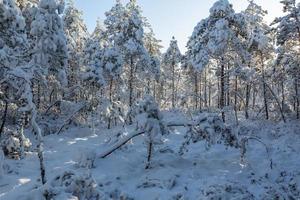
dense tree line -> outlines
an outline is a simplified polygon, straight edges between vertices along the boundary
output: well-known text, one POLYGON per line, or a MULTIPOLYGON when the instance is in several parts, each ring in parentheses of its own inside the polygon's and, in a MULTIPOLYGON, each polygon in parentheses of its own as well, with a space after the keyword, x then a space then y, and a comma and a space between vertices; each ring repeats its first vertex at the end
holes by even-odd
MULTIPOLYGON (((147 120, 157 120, 156 127, 160 126, 158 106, 161 110, 180 110, 184 112, 193 112, 206 111, 219 113, 225 123, 229 114, 234 113, 236 123, 243 118, 257 118, 269 120, 277 120, 300 119, 300 7, 295 0, 282 0, 284 16, 276 18, 270 26, 263 19, 268 12, 251 0, 247 8, 238 14, 227 0, 218 0, 210 10, 210 15, 197 24, 187 43, 187 51, 184 55, 179 49, 174 36, 164 54, 161 44, 135 0, 131 0, 125 5, 118 0, 112 8, 105 13, 106 18, 103 22, 98 21, 94 31, 89 33, 82 17, 82 12, 77 9, 71 0, 66 6, 64 1, 50 0, 1 0, 0 5, 0 112, 2 117, 0 123, 1 144, 6 156, 17 158, 23 158, 30 143, 24 135, 24 129, 28 129, 36 135, 42 182, 46 183, 45 170, 43 162, 43 135, 59 133, 69 125, 85 125, 90 117, 96 117, 109 129, 117 125, 132 124, 136 119, 138 106, 144 112, 148 112, 147 120)), ((152 145, 152 138, 155 133, 150 129, 148 143, 152 145)))

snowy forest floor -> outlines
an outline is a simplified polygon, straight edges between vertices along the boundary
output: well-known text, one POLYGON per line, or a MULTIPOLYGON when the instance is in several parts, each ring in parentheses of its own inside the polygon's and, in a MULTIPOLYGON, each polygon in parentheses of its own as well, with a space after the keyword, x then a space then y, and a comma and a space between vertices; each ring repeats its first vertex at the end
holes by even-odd
MULTIPOLYGON (((163 138, 164 144, 154 146, 155 150, 153 156, 152 164, 150 169, 145 169, 145 163, 147 155, 147 149, 143 136, 136 137, 120 149, 104 159, 96 157, 93 169, 78 167, 78 161, 85 155, 100 154, 113 145, 124 133, 123 127, 119 127, 108 130, 101 128, 71 128, 60 135, 51 135, 44 138, 44 150, 47 180, 51 182, 57 176, 62 174, 66 171, 72 171, 77 174, 90 174, 97 184, 96 189, 101 195, 103 199, 141 199, 146 200, 163 199, 217 199, 221 197, 225 199, 277 199, 300 199, 300 159, 299 155, 300 143, 300 126, 299 121, 289 122, 285 124, 265 121, 242 121, 240 126, 253 130, 253 134, 261 139, 270 149, 270 153, 273 163, 273 169, 270 169, 270 163, 265 146, 254 140, 249 142, 246 157, 246 165, 240 165, 240 153, 238 149, 227 149, 223 146, 216 145, 207 150, 202 142, 189 145, 189 151, 182 156, 178 154, 179 148, 184 140, 185 128, 174 128, 171 133, 163 138)), ((39 163, 36 153, 28 153, 25 159, 17 161, 13 160, 5 160, 9 171, 0 180, 0 200, 41 199, 36 188, 41 185, 39 178, 39 163)), ((165 113, 165 120, 179 120, 176 113, 165 113)), ((126 133, 133 132, 133 127, 127 127, 126 133)), ((68 199, 66 195, 56 199, 68 199)))

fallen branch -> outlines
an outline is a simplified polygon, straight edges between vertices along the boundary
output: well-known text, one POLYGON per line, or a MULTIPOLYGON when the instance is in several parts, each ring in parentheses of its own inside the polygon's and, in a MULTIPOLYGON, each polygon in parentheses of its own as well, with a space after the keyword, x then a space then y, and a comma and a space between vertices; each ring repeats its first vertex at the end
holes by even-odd
POLYGON ((104 158, 106 157, 124 145, 133 138, 143 134, 146 132, 144 131, 140 131, 142 132, 136 132, 132 134, 129 135, 122 140, 117 143, 109 149, 103 153, 99 155, 100 158, 104 158))
MULTIPOLYGON (((144 131, 139 131, 141 132, 136 132, 127 136, 127 137, 117 143, 105 152, 99 155, 100 158, 104 158, 106 157, 124 145, 133 138, 143 134, 146 132, 144 131)), ((189 127, 194 125, 191 123, 185 123, 187 124, 181 123, 171 123, 166 126, 168 127, 189 127)))

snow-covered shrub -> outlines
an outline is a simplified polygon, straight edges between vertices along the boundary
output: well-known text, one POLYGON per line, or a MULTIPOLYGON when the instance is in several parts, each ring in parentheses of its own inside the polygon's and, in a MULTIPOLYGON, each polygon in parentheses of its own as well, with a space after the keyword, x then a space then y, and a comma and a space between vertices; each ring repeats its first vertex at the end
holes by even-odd
POLYGON ((96 154, 95 151, 83 151, 81 152, 80 153, 79 158, 78 158, 76 166, 80 167, 81 168, 86 168, 90 169, 95 167, 95 164, 94 163, 96 158, 96 154))
POLYGON ((127 194, 123 192, 118 189, 116 189, 112 191, 107 194, 108 198, 108 199, 112 200, 116 199, 125 200, 134 200, 134 198, 132 198, 127 194))
POLYGON ((230 199, 235 200, 253 200, 255 199, 253 194, 252 194, 244 187, 239 185, 231 184, 225 184, 223 185, 212 185, 207 188, 202 190, 202 197, 199 199, 208 200, 226 200, 230 199))
POLYGON ((21 155, 20 156, 22 149, 20 148, 24 148, 25 151, 29 149, 31 145, 31 144, 30 140, 19 133, 15 131, 7 129, 6 133, 5 131, 4 134, 1 144, 4 154, 8 157, 14 159, 19 159, 21 155), (23 144, 20 143, 22 142, 23 144))
POLYGON ((98 200, 102 199, 102 195, 98 188, 97 184, 90 174, 79 175, 72 171, 67 171, 57 176, 50 182, 44 187, 40 188, 39 192, 43 195, 45 199, 58 200, 64 199, 85 200, 98 200))
POLYGON ((262 184, 266 190, 266 192, 259 198, 263 200, 276 199, 300 199, 300 172, 298 171, 291 172, 281 171, 279 175, 275 180, 275 183, 270 184, 270 180, 265 177, 261 178, 262 184), (267 185, 264 184, 267 183, 267 185))
POLYGON ((151 156, 154 144, 160 144, 162 143, 161 139, 161 135, 168 133, 167 127, 163 124, 162 120, 162 116, 158 107, 158 106, 153 97, 147 95, 144 99, 137 102, 134 108, 134 109, 131 110, 131 114, 133 114, 136 124, 137 128, 136 126, 137 131, 144 131, 147 137, 146 138, 146 142, 148 146, 148 162, 146 168, 148 168, 150 164, 151 156))
POLYGON ((122 124, 124 123, 123 114, 124 110, 123 112, 122 103, 119 101, 111 101, 108 99, 103 99, 100 104, 98 108, 98 113, 99 111, 101 118, 105 121, 109 123, 108 128, 112 128, 111 124, 115 119, 115 122, 121 122, 122 124))
POLYGON ((234 133, 230 128, 226 126, 222 119, 222 118, 215 114, 203 114, 194 119, 193 124, 186 133, 185 138, 186 139, 183 143, 180 149, 180 154, 184 154, 184 151, 188 151, 187 147, 191 142, 195 143, 201 141, 205 141, 208 148, 215 144, 223 144, 230 147, 239 148, 239 141, 237 137, 234 133))
POLYGON ((145 131, 147 134, 147 142, 161 143, 161 139, 160 136, 166 134, 167 130, 165 126, 162 122, 162 116, 158 107, 153 97, 149 96, 146 96, 145 98, 137 102, 132 110, 131 114, 133 115, 136 123, 136 129, 139 131, 145 131))

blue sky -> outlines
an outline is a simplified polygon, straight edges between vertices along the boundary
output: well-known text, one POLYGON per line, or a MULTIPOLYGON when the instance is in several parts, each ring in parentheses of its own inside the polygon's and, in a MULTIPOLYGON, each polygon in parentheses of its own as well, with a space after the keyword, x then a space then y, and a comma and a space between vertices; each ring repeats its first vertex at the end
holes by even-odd
MULTIPOLYGON (((185 46, 189 36, 191 35, 194 27, 200 20, 208 16, 210 8, 216 0, 137 0, 138 3, 143 11, 143 15, 147 17, 153 28, 158 39, 162 39, 162 44, 166 49, 172 36, 175 36, 178 41, 179 47, 183 53, 185 50, 185 46)), ((90 32, 94 30, 97 18, 104 19, 104 13, 110 9, 114 4, 116 0, 75 0, 76 7, 83 11, 84 16, 83 16, 90 32)), ((275 16, 280 16, 282 12, 282 7, 279 2, 281 0, 256 0, 255 2, 262 6, 262 7, 270 12, 266 19, 269 23, 275 16)), ((229 0, 233 5, 235 10, 239 11, 247 7, 247 0, 229 0)), ((122 0, 125 3, 129 0, 122 0)))

